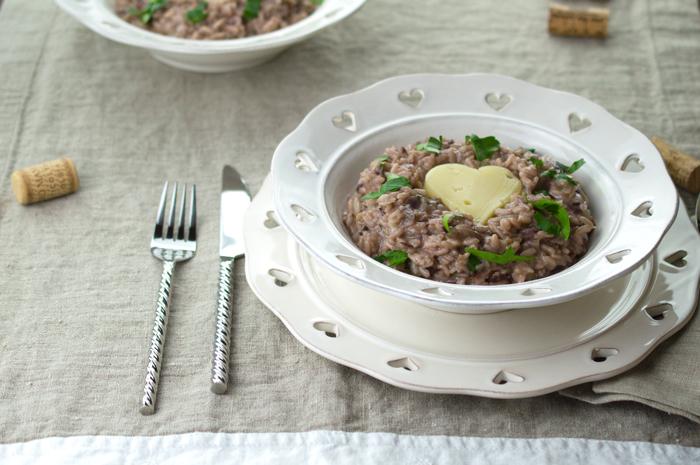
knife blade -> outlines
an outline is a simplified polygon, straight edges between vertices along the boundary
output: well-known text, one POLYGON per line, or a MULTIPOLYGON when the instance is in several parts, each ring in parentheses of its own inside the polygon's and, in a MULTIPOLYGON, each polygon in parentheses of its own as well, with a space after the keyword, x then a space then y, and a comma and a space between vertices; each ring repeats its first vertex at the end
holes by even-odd
POLYGON ((251 196, 245 181, 232 166, 224 165, 222 172, 222 187, 220 205, 220 244, 219 251, 220 259, 215 336, 214 340, 210 386, 211 391, 218 394, 223 394, 227 390, 229 375, 229 360, 232 319, 231 311, 232 289, 232 277, 235 259, 244 254, 243 230, 243 219, 246 211, 251 202, 251 196))

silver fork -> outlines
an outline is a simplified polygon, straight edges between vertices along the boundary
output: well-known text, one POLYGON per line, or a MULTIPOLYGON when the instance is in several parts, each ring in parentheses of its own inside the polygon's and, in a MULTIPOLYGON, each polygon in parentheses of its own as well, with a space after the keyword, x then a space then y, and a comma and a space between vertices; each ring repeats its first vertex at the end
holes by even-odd
POLYGON ((168 311, 171 295, 171 280, 176 263, 190 259, 196 254, 196 186, 192 185, 190 191, 189 226, 185 224, 185 211, 187 196, 187 186, 183 186, 179 212, 179 220, 176 227, 175 219, 178 190, 177 182, 172 190, 167 225, 165 221, 165 211, 168 194, 168 181, 164 186, 160 200, 153 237, 151 241, 151 252, 153 256, 163 261, 163 268, 157 300, 155 314, 155 319, 151 337, 143 397, 141 402, 140 413, 144 415, 149 415, 154 413, 168 319, 168 311))

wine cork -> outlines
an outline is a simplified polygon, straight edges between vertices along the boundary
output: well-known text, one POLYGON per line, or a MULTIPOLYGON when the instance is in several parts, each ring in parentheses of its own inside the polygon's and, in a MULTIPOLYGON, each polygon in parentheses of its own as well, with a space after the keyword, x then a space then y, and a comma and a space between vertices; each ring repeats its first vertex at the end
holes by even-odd
POLYGON ((19 203, 26 205, 62 196, 75 192, 79 186, 79 178, 74 164, 70 158, 61 158, 28 167, 14 172, 11 178, 12 188, 19 203))
POLYGON ((681 187, 693 193, 700 193, 700 159, 695 158, 690 155, 683 152, 659 137, 653 136, 651 140, 660 152, 666 166, 667 170, 675 183, 681 187))
POLYGON ((608 32, 609 9, 605 8, 594 8, 574 9, 564 5, 552 4, 549 9, 549 31, 551 35, 601 38, 606 37, 608 32))

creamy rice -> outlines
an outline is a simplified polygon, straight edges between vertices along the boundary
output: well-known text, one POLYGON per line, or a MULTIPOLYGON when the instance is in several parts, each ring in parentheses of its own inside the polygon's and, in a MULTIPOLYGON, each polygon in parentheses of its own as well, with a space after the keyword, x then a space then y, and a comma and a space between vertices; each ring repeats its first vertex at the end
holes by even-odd
POLYGON ((366 254, 373 257, 392 251, 406 252, 408 259, 395 268, 408 273, 437 281, 461 284, 511 284, 545 277, 573 265, 586 253, 595 223, 582 187, 570 178, 541 175, 557 167, 551 160, 522 148, 512 150, 502 146, 487 160, 477 161, 472 144, 445 140, 439 154, 418 150, 415 144, 402 147, 388 147, 385 152, 385 159, 377 159, 361 172, 355 191, 348 197, 343 221, 353 241, 366 254), (423 188, 427 172, 433 167, 446 163, 459 163, 475 168, 492 164, 506 168, 523 184, 522 192, 513 195, 484 225, 476 223, 467 215, 454 215, 449 220, 449 233, 442 220, 451 211, 437 199, 429 198, 423 188), (568 239, 538 228, 533 203, 540 199, 552 199, 565 208, 570 222, 570 234, 568 239), (505 264, 497 264, 482 259, 477 267, 469 263, 470 254, 465 249, 470 248, 502 255, 509 248, 518 255, 528 259, 505 264), (386 179, 386 172, 406 177, 411 185, 382 195, 376 199, 362 199, 367 193, 378 191, 386 179))

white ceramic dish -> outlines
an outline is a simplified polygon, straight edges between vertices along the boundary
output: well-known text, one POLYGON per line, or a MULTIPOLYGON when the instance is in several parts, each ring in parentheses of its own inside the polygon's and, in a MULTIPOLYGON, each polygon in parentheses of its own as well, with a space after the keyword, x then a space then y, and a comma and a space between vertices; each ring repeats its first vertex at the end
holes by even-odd
POLYGON ((326 0, 313 14, 301 21, 286 28, 267 34, 231 40, 195 40, 166 36, 141 29, 124 21, 113 12, 113 0, 55 0, 60 7, 87 27, 99 34, 114 41, 148 50, 157 60, 177 68, 196 72, 211 73, 222 72, 252 67, 267 61, 292 45, 308 38, 325 28, 345 19, 360 8, 366 0, 326 0))
POLYGON ((437 308, 458 312, 480 313, 553 304, 579 297, 632 270, 646 259, 656 246, 674 218, 678 201, 675 189, 653 144, 639 132, 615 118, 601 107, 579 96, 544 88, 509 77, 487 74, 465 75, 414 75, 391 78, 357 92, 328 100, 313 109, 296 129, 282 141, 275 152, 272 165, 275 206, 284 227, 310 252, 337 273, 370 288, 437 308), (355 246, 344 229, 341 217, 346 197, 352 190, 361 170, 387 146, 410 143, 430 135, 439 135, 460 139, 467 133, 496 136, 506 146, 536 147, 538 151, 568 164, 583 156, 587 162, 577 174, 589 197, 598 228, 593 236, 588 253, 576 265, 549 277, 520 284, 493 286, 469 286, 440 283, 402 273, 373 260, 355 246))
POLYGON ((672 227, 652 256, 632 272, 579 299, 553 306, 479 315, 460 314, 440 311, 363 287, 333 272, 305 251, 276 221, 273 211, 271 184, 269 178, 253 202, 245 220, 246 276, 254 292, 284 323, 293 335, 306 346, 325 357, 402 388, 427 392, 469 394, 493 397, 512 398, 540 395, 576 384, 610 377, 631 368, 645 357, 662 341, 680 329, 691 317, 695 309, 700 268, 700 239, 684 210, 680 211, 672 227))

